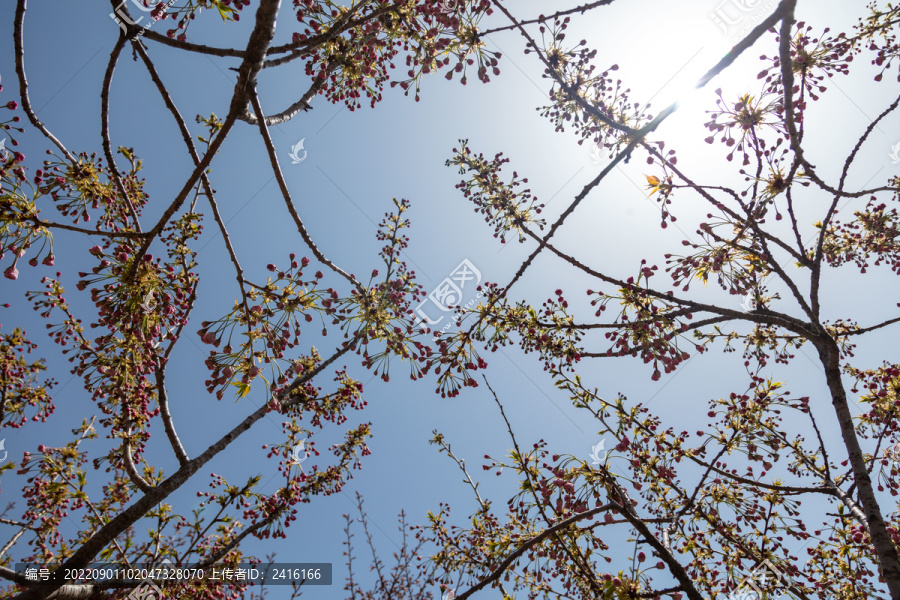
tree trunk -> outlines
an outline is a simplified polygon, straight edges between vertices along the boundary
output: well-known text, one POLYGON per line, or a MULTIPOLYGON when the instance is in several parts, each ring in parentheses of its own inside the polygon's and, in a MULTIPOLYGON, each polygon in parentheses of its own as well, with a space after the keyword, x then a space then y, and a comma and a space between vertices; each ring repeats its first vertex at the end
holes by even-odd
POLYGON ((820 358, 825 369, 826 379, 846 449, 871 540, 874 547, 881 570, 893 600, 900 600, 900 558, 889 534, 880 509, 855 431, 846 393, 841 377, 838 346, 830 340, 818 348, 820 358))

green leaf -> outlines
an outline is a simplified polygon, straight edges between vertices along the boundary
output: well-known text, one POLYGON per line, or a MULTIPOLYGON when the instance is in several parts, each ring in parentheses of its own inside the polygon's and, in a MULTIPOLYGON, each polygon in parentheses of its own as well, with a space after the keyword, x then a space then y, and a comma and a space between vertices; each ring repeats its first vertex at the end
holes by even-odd
POLYGON ((230 20, 230 15, 233 11, 233 9, 220 3, 216 3, 216 7, 220 14, 223 20, 230 20))

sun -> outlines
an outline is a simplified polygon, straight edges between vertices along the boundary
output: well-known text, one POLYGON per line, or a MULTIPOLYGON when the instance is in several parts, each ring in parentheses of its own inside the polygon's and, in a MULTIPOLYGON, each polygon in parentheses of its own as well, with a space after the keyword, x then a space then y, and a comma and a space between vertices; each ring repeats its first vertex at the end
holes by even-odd
MULTIPOLYGON (((638 40, 634 39, 634 30, 628 27, 617 33, 615 40, 603 40, 602 47, 628 48, 627 52, 614 52, 622 74, 627 74, 634 100, 651 106, 649 112, 654 115, 675 102, 681 112, 709 102, 713 90, 720 85, 718 77, 699 88, 698 84, 711 69, 730 52, 736 43, 767 17, 775 9, 767 10, 770 0, 760 0, 751 10, 737 0, 691 0, 685 2, 648 5, 648 10, 642 14, 638 40)), ((600 49, 598 56, 613 55, 600 49)))

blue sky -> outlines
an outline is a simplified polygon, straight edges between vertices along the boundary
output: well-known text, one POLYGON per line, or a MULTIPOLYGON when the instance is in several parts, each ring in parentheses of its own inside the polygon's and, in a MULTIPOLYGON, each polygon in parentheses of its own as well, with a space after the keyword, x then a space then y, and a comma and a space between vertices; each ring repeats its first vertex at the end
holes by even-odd
MULTIPOLYGON (((380 104, 353 112, 316 97, 312 110, 271 129, 280 160, 300 213, 321 250, 343 269, 360 275, 379 267, 376 227, 394 197, 410 199, 411 240, 406 259, 429 291, 467 258, 486 280, 505 284, 531 250, 531 243, 502 245, 454 187, 461 177, 444 163, 461 137, 487 156, 503 150, 546 208, 545 217, 551 222, 603 167, 571 132, 560 134, 534 110, 545 103, 549 86, 533 56, 523 55, 521 36, 505 31, 488 41, 503 52, 502 74, 487 86, 473 80, 465 87, 437 76, 424 80, 421 103, 390 89, 380 104), (289 149, 303 138, 307 159, 290 165, 289 149)), ((349 422, 373 421, 372 452, 343 493, 304 505, 286 540, 247 543, 244 551, 262 556, 274 551, 281 562, 332 562, 334 585, 309 589, 304 598, 339 598, 345 574, 341 513, 354 513, 353 493, 363 493, 376 541, 385 559, 397 548, 396 514, 403 508, 411 523, 423 523, 425 513, 448 501, 460 523, 476 506, 452 463, 427 444, 433 429, 440 429, 498 505, 513 493, 515 481, 481 471, 482 455, 503 456, 510 445, 500 415, 484 386, 448 400, 434 394, 433 377, 416 383, 403 377, 405 366, 395 362, 390 384, 381 383, 349 358, 351 373, 366 384, 367 407, 349 422)), ((710 16, 722 3, 694 0, 685 3, 621 2, 576 21, 568 37, 598 48, 600 66, 616 63, 635 100, 663 107, 726 52, 731 44, 710 16)), ((32 102, 43 122, 73 151, 100 151, 99 92, 108 57, 118 34, 105 3, 31 3, 26 20, 26 63, 32 102)), ((251 278, 264 279, 267 262, 283 262, 290 252, 311 257, 287 216, 256 128, 239 123, 213 163, 211 179, 243 265, 251 278)), ((643 257, 659 264, 690 230, 659 229, 658 207, 646 198, 643 158, 617 168, 558 234, 560 247, 620 274, 632 274, 643 257)), ((177 348, 169 378, 173 414, 189 454, 195 455, 265 399, 260 388, 239 403, 211 398, 203 389, 205 350, 194 333, 201 321, 227 312, 238 292, 211 217, 200 241, 200 297, 186 335, 177 348)), ((114 146, 132 146, 143 160, 152 214, 177 192, 192 169, 177 130, 142 65, 125 50, 112 85, 110 124, 114 146)), ((546 439, 552 451, 586 458, 600 438, 595 425, 567 403, 533 357, 510 348, 488 356, 488 375, 522 444, 546 439)), ((691 427, 693 407, 705 414, 706 400, 745 385, 739 361, 733 356, 696 358, 655 383, 639 360, 587 363, 581 373, 608 397, 620 393, 647 402, 673 427, 691 427)), ((62 444, 69 429, 96 410, 23 298, 23 291, 37 289, 46 268, 22 268, 18 282, 3 282, 2 301, 13 305, 0 315, 5 331, 24 326, 60 384, 55 393, 57 412, 48 423, 3 432, 11 457, 38 446, 62 444)), ((195 135, 194 114, 227 113, 237 61, 184 54, 148 41, 149 53, 195 135)), ((757 90, 758 55, 776 51, 769 35, 657 132, 679 150, 680 166, 715 177, 709 164, 722 164, 720 148, 704 145, 703 110, 712 108, 717 86, 732 95, 757 90)), ((887 85, 872 91, 870 71, 839 78, 815 116, 828 126, 810 127, 806 141, 819 167, 842 158, 864 124, 886 104, 887 85)), ((264 420, 173 498, 177 509, 189 509, 212 471, 239 480, 258 472, 273 490, 278 473, 260 445, 284 443, 276 418, 264 420)), ((884 294, 897 292, 889 278, 857 295, 858 275, 839 273, 826 282, 834 314, 877 320, 884 294)), ((592 284, 548 256, 542 256, 512 293, 539 305, 558 287, 577 298, 592 284)), ((900 137, 896 116, 868 144, 851 177, 858 186, 899 171, 887 154, 900 137)), ((299 64, 262 74, 258 85, 266 112, 276 112, 296 100, 309 84, 299 64)), ((224 25, 208 12, 191 27, 189 40, 221 46, 242 46, 258 3, 252 3, 240 23, 224 25)), ((800 4, 799 19, 848 31, 859 7, 831 0, 800 4)), ((0 22, 2 103, 18 98, 12 59, 12 5, 0 22)), ((789 370, 788 387, 802 396, 824 390, 817 366, 799 354, 789 370)), ((87 238, 58 235, 56 270, 74 274, 87 257, 87 238)), ((880 363, 889 333, 875 335, 857 354, 859 365, 880 363)), ((151 441, 150 460, 170 473, 176 464, 161 434, 151 441)), ((35 162, 49 145, 29 127, 17 147, 35 162)), ((693 224, 707 209, 687 202, 675 207, 681 223, 693 224)), ((10 472, 4 474, 2 503, 18 500, 21 482, 10 472)), ((293 30, 289 7, 284 7, 274 43, 285 43, 293 30)), ((548 2, 518 2, 517 14, 531 16, 550 11, 548 2)), ((337 440, 337 430, 327 428, 315 438, 321 450, 337 440)), ((356 552, 367 565, 362 529, 356 528, 356 552)), ((736 305, 740 302, 710 288, 709 296, 736 305)), ((73 306, 89 315, 90 303, 73 297, 73 306)), ((721 173, 722 182, 737 182, 735 169, 721 173)), ((339 340, 312 336, 325 349, 339 340)), ((278 600, 285 591, 275 588, 268 597, 278 600)))

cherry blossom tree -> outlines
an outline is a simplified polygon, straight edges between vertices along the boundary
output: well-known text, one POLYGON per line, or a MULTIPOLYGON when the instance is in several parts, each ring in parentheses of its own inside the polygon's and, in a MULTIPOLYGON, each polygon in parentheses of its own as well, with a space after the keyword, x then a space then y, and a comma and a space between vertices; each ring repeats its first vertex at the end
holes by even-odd
MULTIPOLYGON (((488 0, 450 4, 436 0, 362 1, 302 0, 283 6, 279 0, 177 0, 169 3, 111 2, 109 33, 117 36, 100 90, 101 146, 97 151, 71 149, 44 124, 30 101, 26 61, 35 46, 25 39, 26 0, 6 10, 13 21, 17 98, 4 105, 12 116, 0 123, 12 142, 0 161, 0 260, 4 260, 5 292, 22 294, 46 320, 51 339, 62 347, 93 403, 83 413, 101 412, 72 429, 71 442, 54 448, 42 444, 1 465, 0 472, 15 469, 26 483, 20 516, 9 506, 0 517, 15 532, 0 545, 0 577, 7 583, 2 598, 126 598, 142 581, 118 578, 101 582, 60 581, 39 585, 13 568, 13 561, 34 564, 59 574, 99 560, 131 565, 231 566, 262 561, 241 551, 246 538, 285 537, 302 503, 340 491, 367 453, 371 423, 346 428, 316 465, 300 469, 291 450, 327 423, 338 427, 365 404, 362 383, 352 378, 343 362, 356 353, 365 367, 388 380, 390 358, 411 359, 416 377, 425 347, 417 338, 411 307, 422 292, 399 255, 407 243, 407 200, 397 200, 374 234, 384 244, 368 278, 357 278, 320 252, 283 175, 269 128, 302 115, 319 98, 354 109, 378 104, 387 84, 419 98, 421 78, 438 70, 466 85, 469 76, 486 82, 499 73, 499 54, 485 48, 478 23, 493 12, 488 0), (241 126, 257 131, 282 197, 284 216, 292 220, 306 255, 272 256, 265 281, 244 268, 218 206, 227 193, 216 193, 210 167, 231 133, 241 126), (109 125, 114 72, 128 53, 142 66, 178 131, 190 173, 174 198, 150 199, 139 149, 117 146, 109 125), (166 384, 174 347, 195 333, 207 347, 205 388, 217 398, 245 398, 252 387, 264 386, 268 401, 235 424, 221 424, 220 439, 193 456, 182 442, 171 406, 183 399, 166 384), (240 63, 225 117, 198 115, 190 125, 152 55, 159 50, 240 63), (268 456, 279 468, 281 483, 273 493, 262 493, 258 476, 235 482, 214 474, 208 485, 196 481, 201 470, 265 417, 275 414, 282 423, 285 444, 268 447, 268 456), (221 315, 195 315, 200 279, 197 240, 208 218, 223 240, 221 260, 236 279, 234 308, 221 315), (259 73, 295 62, 304 64, 309 88, 285 109, 265 115, 257 88, 259 73), (255 23, 241 47, 218 47, 189 41, 187 31, 198 18, 221 20, 223 28, 249 14, 255 23), (21 268, 54 267, 59 246, 84 257, 74 290, 64 288, 65 272, 43 277, 43 289, 26 291, 17 286, 21 268), (50 146, 43 164, 14 150, 27 126, 50 146), (177 514, 167 499, 180 488, 197 489, 202 513, 177 514), (175 472, 164 472, 147 457, 152 432, 178 462, 175 472), (293 33, 289 44, 272 45, 279 15, 293 33), (91 299, 94 312, 78 311, 72 295, 91 299), (338 341, 314 345, 306 340, 319 331, 338 341), (109 452, 99 454, 94 439, 112 440, 109 452), (71 535, 62 520, 81 524, 71 535)), ((53 380, 40 381, 46 362, 26 358, 39 341, 16 328, 2 336, 0 426, 19 428, 53 417, 53 380)), ((246 582, 224 587, 202 581, 178 581, 166 593, 197 598, 240 598, 247 590, 246 582)), ((312 441, 306 452, 322 455, 312 441)))
MULTIPOLYGON (((695 173, 679 165, 677 147, 657 137, 656 128, 678 108, 675 104, 655 114, 629 96, 626 82, 615 79, 611 58, 564 39, 570 16, 527 23, 513 16, 504 1, 493 2, 543 67, 552 92, 542 114, 563 130, 609 151, 610 162, 548 225, 523 173, 503 174, 508 157, 479 154, 463 139, 447 163, 465 177, 457 186, 503 241, 513 235, 533 248, 508 282, 485 284, 486 300, 476 309, 459 311, 460 331, 442 336, 436 364, 440 392, 451 396, 476 383, 485 359, 477 353, 514 345, 540 359, 554 384, 595 419, 601 435, 616 442, 604 458, 556 454, 543 439, 530 444, 516 437, 499 396, 491 390, 513 445, 506 457, 484 456, 483 470, 515 477, 520 490, 498 511, 443 434, 436 431, 432 442, 460 467, 475 499, 475 510, 459 525, 445 503, 418 530, 420 540, 437 546, 421 572, 461 599, 493 587, 505 598, 708 598, 737 597, 900 598, 900 514, 897 506, 900 438, 900 365, 884 347, 882 364, 860 364, 853 359, 856 346, 900 322, 900 315, 879 319, 837 313, 835 299, 822 290, 831 274, 849 269, 894 289, 900 269, 900 177, 880 175, 863 189, 851 190, 848 181, 874 131, 899 107, 897 27, 900 7, 873 2, 850 33, 815 31, 801 20, 800 11, 815 8, 785 0, 697 83, 703 88, 744 53, 762 51, 758 78, 742 90, 718 91, 702 136, 722 150, 722 162, 695 173), (662 228, 678 223, 679 205, 703 203, 709 212, 679 249, 628 268, 567 252, 556 242, 566 222, 621 162, 646 158, 647 193, 659 204, 662 228), (715 397, 684 402, 696 415, 696 431, 678 430, 644 403, 589 384, 583 376, 610 361, 640 358, 653 381, 682 367, 687 359, 724 361, 723 354, 741 362, 747 380, 715 397), (852 145, 827 149, 844 157, 837 171, 817 168, 819 152, 804 141, 806 131, 831 126, 815 108, 831 99, 835 81, 852 68, 874 72, 870 94, 885 98, 881 112, 859 130, 852 145), (513 287, 542 254, 596 283, 589 289, 564 289, 553 282, 543 303, 515 299, 513 287), (822 392, 803 395, 810 382, 777 380, 772 373, 808 347, 821 369, 822 392), (754 571, 770 575, 750 596, 743 577, 754 571), (862 415, 853 416, 851 402, 861 405, 862 415), (611 540, 630 539, 627 551, 611 540), (838 440, 822 434, 829 429, 839 431, 838 440)), ((881 298, 884 314, 895 314, 900 304, 894 295, 881 298)))
MULTIPOLYGON (((795 0, 784 0, 697 84, 703 88, 751 48, 766 48, 756 86, 735 95, 723 90, 706 126, 707 142, 724 144, 723 165, 744 179, 742 187, 720 182, 716 172, 688 173, 679 168, 676 149, 654 136, 676 105, 655 113, 633 100, 606 57, 564 38, 571 19, 612 2, 604 0, 521 19, 502 0, 363 2, 298 0, 289 9, 276 0, 192 0, 155 6, 140 18, 128 4, 110 4, 120 29, 101 88, 101 155, 70 151, 39 118, 29 100, 24 29, 28 3, 17 0, 13 24, 18 100, 9 101, 5 132, 34 128, 53 148, 39 169, 14 150, 3 157, 0 242, 6 278, 16 281, 20 268, 54 265, 54 233, 86 255, 74 293, 89 297, 96 309, 91 315, 76 312, 60 272, 26 295, 66 353, 101 415, 74 428, 68 445, 38 448, 1 467, 25 476, 25 512, 0 514, 17 531, 0 549, 0 576, 10 583, 2 598, 125 598, 141 581, 36 585, 11 568, 12 558, 58 569, 82 568, 93 561, 209 566, 264 562, 241 549, 246 537, 283 537, 304 502, 339 492, 366 453, 371 424, 348 428, 313 469, 299 470, 289 449, 326 423, 341 425, 365 404, 362 386, 342 363, 354 355, 387 382, 391 358, 409 359, 413 379, 436 376, 439 393, 451 397, 478 383, 488 352, 513 344, 539 356, 552 380, 616 442, 611 459, 594 461, 553 454, 542 441, 521 445, 496 394, 488 387, 514 445, 508 457, 485 457, 484 471, 512 471, 522 488, 500 516, 440 431, 431 441, 460 467, 478 505, 465 526, 449 525, 450 507, 443 504, 417 532, 421 544, 401 552, 391 576, 379 570, 378 592, 367 595, 351 577, 346 588, 351 597, 424 597, 431 581, 461 599, 492 587, 505 597, 616 598, 705 598, 730 594, 745 571, 767 564, 787 577, 776 585, 800 597, 900 598, 896 447, 900 364, 854 364, 854 344, 900 319, 867 322, 831 317, 821 287, 828 268, 852 267, 872 278, 897 274, 898 177, 855 192, 846 188, 850 169, 875 128, 897 109, 899 95, 861 132, 838 174, 817 170, 804 143, 805 127, 816 125, 815 103, 828 101, 831 78, 874 63, 878 90, 893 84, 900 8, 874 4, 851 34, 815 32, 802 23, 795 0), (500 56, 486 49, 483 36, 506 29, 522 33, 529 56, 541 62, 552 91, 542 114, 563 130, 609 151, 611 161, 550 224, 521 176, 503 177, 504 156, 485 157, 462 141, 448 162, 465 177, 458 187, 503 240, 512 235, 535 247, 507 284, 484 284, 485 300, 475 311, 459 310, 460 329, 430 347, 431 332, 418 329, 411 309, 423 292, 399 255, 407 243, 406 200, 397 200, 376 233, 383 246, 370 277, 359 279, 319 251, 280 168, 269 127, 303 115, 319 96, 349 108, 376 107, 386 83, 420 98, 422 78, 436 70, 465 84, 473 72, 485 83, 498 74, 500 56), (611 272, 559 248, 553 236, 620 162, 646 158, 648 191, 659 204, 662 228, 676 221, 681 199, 705 202, 711 211, 681 252, 663 257, 670 284, 656 285, 660 267, 651 259, 626 272, 611 272), (209 168, 231 133, 243 125, 257 130, 285 207, 309 256, 272 257, 266 282, 244 270, 220 211, 209 168), (674 430, 642 403, 595 389, 578 372, 586 362, 641 357, 653 381, 681 367, 693 354, 730 353, 740 348, 747 381, 703 407, 709 423, 695 432, 674 430), (150 204, 138 149, 114 147, 108 117, 114 70, 127 49, 142 64, 178 129, 193 168, 174 198, 150 204), (188 336, 191 316, 203 321, 196 335, 208 347, 206 389, 212 396, 245 398, 253 386, 264 386, 268 400, 195 457, 181 443, 165 376, 174 347, 188 336), (177 515, 166 500, 268 414, 283 421, 285 445, 267 448, 283 478, 275 493, 261 493, 258 477, 235 483, 215 474, 201 497, 213 515, 177 515), (156 47, 241 62, 226 116, 199 115, 192 131, 150 55, 156 47), (200 280, 196 242, 210 214, 236 281, 234 307, 224 315, 194 315, 200 280), (513 287, 543 253, 597 282, 587 293, 588 309, 557 284, 543 305, 513 298, 513 287), (310 87, 282 111, 266 115, 256 88, 261 71, 303 60, 310 87), (238 20, 254 7, 252 32, 241 49, 190 43, 186 33, 203 8, 216 8, 223 21, 238 20), (769 374, 803 346, 815 349, 829 397, 797 396, 769 374), (164 442, 179 466, 167 474, 147 460, 150 440, 164 442), (634 544, 629 566, 621 567, 607 540, 623 528, 634 544), (697 293, 697 281, 747 299, 747 311, 697 293), (297 19, 291 44, 272 45, 277 16, 297 19), (322 330, 341 339, 320 351, 305 339, 322 330), (815 221, 794 208, 801 198, 822 211, 815 221), (106 455, 89 454, 101 434, 115 443, 106 455), (83 524, 75 536, 65 535, 61 519, 76 517, 83 524), (825 419, 841 431, 839 444, 821 435, 825 419), (409 563, 434 548, 415 580, 409 563), (165 35, 147 27, 145 18, 172 23, 165 35), (869 409, 861 418, 849 412, 853 394, 869 409), (391 68, 402 59, 407 70, 397 79, 391 68), (794 549, 809 543, 806 562, 794 549), (801 420, 811 435, 796 433, 801 420)), ((53 417, 52 381, 39 379, 45 363, 25 357, 37 341, 16 330, 3 334, 1 426, 20 427, 53 417)), ((194 598, 237 598, 251 590, 194 581, 167 586, 167 592, 194 598)))

